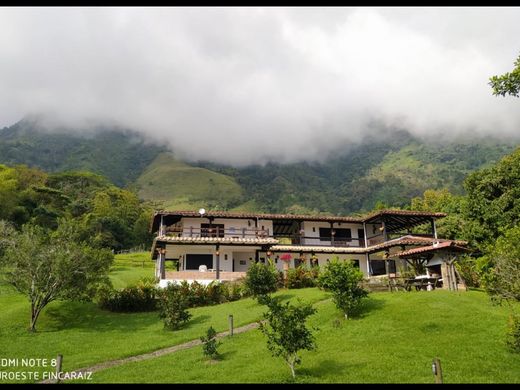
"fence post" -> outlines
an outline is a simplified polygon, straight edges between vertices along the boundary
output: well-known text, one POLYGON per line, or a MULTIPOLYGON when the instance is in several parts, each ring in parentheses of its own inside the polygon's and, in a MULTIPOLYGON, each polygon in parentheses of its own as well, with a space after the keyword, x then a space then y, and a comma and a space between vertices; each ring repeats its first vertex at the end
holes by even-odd
POLYGON ((233 315, 229 315, 228 317, 229 325, 229 335, 232 336, 233 336, 233 315))
POLYGON ((58 354, 57 356, 56 367, 56 382, 54 383, 58 383, 60 382, 59 375, 61 373, 62 367, 62 362, 63 356, 62 354, 58 354))
POLYGON ((442 370, 441 366, 440 359, 436 358, 434 358, 432 364, 432 370, 434 375, 435 381, 435 383, 443 383, 442 370))

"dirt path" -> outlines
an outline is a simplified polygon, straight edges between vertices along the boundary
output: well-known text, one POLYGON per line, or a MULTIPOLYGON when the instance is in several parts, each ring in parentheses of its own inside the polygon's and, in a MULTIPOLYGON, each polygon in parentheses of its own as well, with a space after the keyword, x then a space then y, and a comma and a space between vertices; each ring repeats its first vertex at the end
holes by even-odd
MULTIPOLYGON (((125 358, 103 362, 89 367, 83 368, 68 372, 68 373, 71 378, 74 374, 77 378, 79 373, 83 373, 83 377, 88 372, 93 373, 98 371, 132 362, 136 362, 151 359, 182 350, 191 348, 203 344, 199 339, 194 340, 173 346, 160 349, 148 353, 132 356, 125 358)), ((239 327, 233 329, 233 334, 243 333, 256 328, 259 326, 258 322, 255 322, 239 327)), ((229 331, 225 331, 217 334, 217 338, 221 338, 229 335, 229 331)), ((319 305, 331 300, 328 298, 314 303, 314 305, 319 305)), ((38 383, 54 383, 55 380, 49 379, 38 383)))
MULTIPOLYGON (((75 373, 75 374, 91 372, 92 373, 112 367, 117 366, 131 362, 135 362, 154 358, 175 352, 182 350, 191 348, 202 344, 199 338, 198 340, 192 340, 188 342, 170 347, 139 355, 137 355, 121 359, 114 360, 101 363, 88 367, 79 369, 69 372, 69 374, 75 373)), ((258 327, 258 323, 256 322, 233 329, 233 334, 237 334, 245 332, 258 327)), ((217 334, 217 338, 221 338, 229 335, 229 331, 225 331, 217 334)), ((39 383, 53 383, 55 380, 46 380, 39 383)))

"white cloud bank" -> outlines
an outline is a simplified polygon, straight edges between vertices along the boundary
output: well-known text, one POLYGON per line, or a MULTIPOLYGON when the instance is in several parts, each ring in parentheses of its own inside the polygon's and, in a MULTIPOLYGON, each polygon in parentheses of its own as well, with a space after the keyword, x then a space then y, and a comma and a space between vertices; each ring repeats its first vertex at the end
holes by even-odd
POLYGON ((155 8, 0 8, 0 126, 9 126, 29 113, 50 113, 68 126, 81 127, 90 120, 116 123, 146 133, 150 138, 168 143, 174 150, 190 159, 207 159, 222 163, 243 164, 272 160, 284 162, 320 158, 374 130, 368 124, 375 122, 405 128, 417 135, 454 134, 470 131, 481 134, 520 135, 520 99, 493 97, 488 83, 489 76, 510 71, 520 51, 520 8, 218 8, 155 8))

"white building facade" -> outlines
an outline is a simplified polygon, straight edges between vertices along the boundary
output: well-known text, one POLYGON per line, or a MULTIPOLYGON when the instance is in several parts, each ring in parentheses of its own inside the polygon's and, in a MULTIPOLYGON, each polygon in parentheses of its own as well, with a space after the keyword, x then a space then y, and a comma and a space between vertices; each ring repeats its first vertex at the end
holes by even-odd
POLYGON ((151 225, 151 231, 157 234, 152 246, 152 259, 156 260, 156 276, 160 279, 167 279, 165 263, 172 260, 178 272, 197 272, 204 269, 214 273, 217 280, 220 273, 244 273, 256 262, 273 262, 280 271, 287 267, 303 266, 307 267, 322 266, 337 256, 341 260, 352 260, 367 277, 397 272, 402 267, 406 267, 406 262, 392 255, 411 247, 426 245, 443 240, 437 238, 435 220, 446 214, 397 210, 384 210, 362 217, 310 215, 233 213, 216 211, 200 213, 193 211, 159 211, 154 214, 151 225), (419 227, 423 233, 415 234, 412 230, 419 227))

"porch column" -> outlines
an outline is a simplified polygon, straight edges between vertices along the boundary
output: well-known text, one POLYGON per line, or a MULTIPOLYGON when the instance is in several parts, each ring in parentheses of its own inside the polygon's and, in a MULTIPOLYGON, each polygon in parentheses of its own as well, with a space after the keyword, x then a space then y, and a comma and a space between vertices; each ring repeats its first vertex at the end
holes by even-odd
POLYGON ((368 247, 367 233, 366 228, 366 224, 367 223, 363 222, 364 239, 364 244, 365 244, 364 246, 365 248, 368 247))
POLYGON ((219 246, 217 243, 216 248, 216 253, 215 251, 216 259, 216 280, 219 280, 220 278, 220 257, 219 246))
POLYGON ((334 235, 335 235, 333 226, 333 222, 330 222, 331 236, 331 246, 334 246, 334 235))
POLYGON ((369 277, 372 275, 370 264, 369 253, 366 253, 367 272, 369 277))
POLYGON ((163 215, 161 215, 159 231, 159 236, 164 236, 165 232, 164 230, 163 215))
POLYGON ((156 262, 156 277, 160 279, 165 279, 165 258, 166 250, 162 247, 159 251, 158 256, 156 262))
POLYGON ((385 221, 384 217, 382 220, 383 233, 383 237, 385 242, 388 241, 388 237, 385 221))
POLYGON ((436 240, 437 238, 437 232, 436 227, 435 218, 432 218, 431 222, 432 234, 433 235, 436 240))

